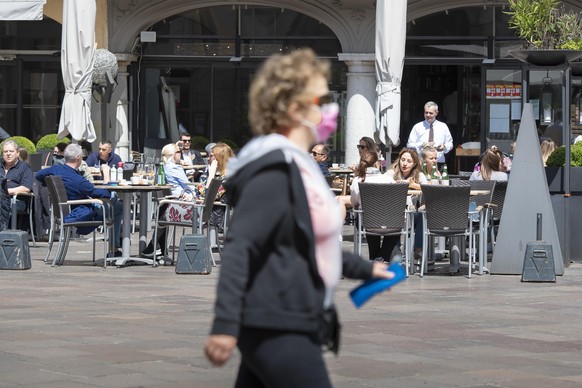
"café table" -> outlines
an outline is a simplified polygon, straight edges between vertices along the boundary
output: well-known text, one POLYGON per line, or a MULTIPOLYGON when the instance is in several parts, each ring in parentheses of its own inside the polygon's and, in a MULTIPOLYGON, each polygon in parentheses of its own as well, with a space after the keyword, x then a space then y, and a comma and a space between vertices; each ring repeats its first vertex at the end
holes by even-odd
MULTIPOLYGON (((154 266, 158 266, 154 258, 131 257, 130 253, 131 223, 131 199, 133 193, 140 193, 145 194, 161 190, 174 188, 172 185, 149 185, 139 184, 135 185, 129 184, 125 185, 97 184, 95 187, 117 192, 123 203, 123 222, 121 234, 122 238, 122 256, 115 261, 116 266, 123 266, 129 261, 133 261, 142 262, 154 266)), ((139 245, 140 251, 146 248, 147 242, 147 228, 144 226, 147 224, 148 212, 140 211, 140 232, 139 245)), ((140 200, 140 209, 147 209, 147 195, 141 195, 140 200)))
POLYGON ((349 178, 353 173, 353 170, 348 168, 333 168, 333 167, 328 169, 332 175, 341 175, 343 180, 342 188, 342 192, 341 195, 347 195, 347 189, 349 178))

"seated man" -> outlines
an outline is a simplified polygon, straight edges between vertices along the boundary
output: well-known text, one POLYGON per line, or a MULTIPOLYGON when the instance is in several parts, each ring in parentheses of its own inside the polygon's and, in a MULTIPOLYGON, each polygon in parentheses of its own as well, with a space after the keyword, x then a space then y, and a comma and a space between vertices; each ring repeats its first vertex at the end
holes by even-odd
MULTIPOLYGON (((3 197, 3 208, 10 207, 10 196, 20 193, 29 193, 32 191, 33 177, 32 171, 29 165, 20 159, 20 148, 13 140, 8 140, 4 142, 2 149, 3 153, 3 161, 0 163, 2 167, 0 173, 0 180, 6 180, 6 184, 8 197, 3 197)), ((25 211, 27 206, 27 199, 21 199, 22 197, 17 199, 16 204, 17 211, 25 211)), ((0 224, 8 225, 9 216, 7 220, 5 214, 0 221, 0 224)))
POLYGON ((204 159, 200 153, 196 150, 191 148, 191 135, 188 133, 182 133, 180 136, 179 147, 181 144, 181 165, 204 165, 204 159))
POLYGON ((329 147, 324 144, 315 144, 312 149, 311 154, 313 158, 317 163, 321 170, 324 176, 331 176, 327 162, 329 153, 329 147))
POLYGON ((110 167, 118 168, 118 163, 122 161, 120 156, 113 152, 112 142, 109 140, 102 140, 99 146, 99 151, 93 153, 87 157, 86 162, 89 167, 99 167, 104 164, 106 164, 110 167))
MULTIPOLYGON (((35 176, 37 180, 44 184, 44 177, 55 175, 61 176, 66 190, 68 200, 74 200, 92 198, 111 198, 114 209, 114 230, 112 238, 115 256, 121 256, 121 252, 118 249, 120 244, 121 221, 123 213, 123 207, 121 203, 117 201, 115 193, 110 193, 108 190, 95 188, 95 186, 84 177, 81 174, 78 169, 81 164, 83 152, 81 146, 77 144, 69 144, 65 149, 64 153, 65 165, 57 165, 38 171, 35 176)), ((79 205, 72 210, 68 217, 72 217, 69 221, 96 220, 102 219, 102 212, 96 205, 79 205)), ((86 234, 91 232, 93 228, 89 230, 85 228, 81 232, 81 234, 86 234)))

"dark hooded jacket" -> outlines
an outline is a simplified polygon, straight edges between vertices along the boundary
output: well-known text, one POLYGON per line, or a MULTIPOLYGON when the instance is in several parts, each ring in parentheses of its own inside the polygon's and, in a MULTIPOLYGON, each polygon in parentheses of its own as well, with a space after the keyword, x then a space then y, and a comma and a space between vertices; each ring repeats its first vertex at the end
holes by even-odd
MULTIPOLYGON (((235 209, 224 247, 215 308, 215 318, 211 333, 238 336, 241 327, 269 329, 313 333, 317 332, 319 318, 323 309, 325 286, 318 272, 315 255, 315 243, 307 198, 298 167, 283 151, 275 149, 242 165, 234 175, 230 175, 226 187, 230 203, 235 209)), ((363 260, 358 256, 343 252, 343 273, 351 278, 367 279, 371 277, 372 263, 363 260)))

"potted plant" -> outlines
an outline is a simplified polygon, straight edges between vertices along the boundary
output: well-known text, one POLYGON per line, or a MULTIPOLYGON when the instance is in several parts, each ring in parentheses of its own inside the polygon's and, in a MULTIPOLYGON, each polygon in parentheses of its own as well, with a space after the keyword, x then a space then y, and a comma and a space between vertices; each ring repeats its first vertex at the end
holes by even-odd
POLYGON ((49 134, 45 135, 39 139, 36 145, 37 150, 48 150, 52 151, 57 144, 62 142, 66 143, 70 143, 70 139, 65 137, 66 138, 60 138, 59 139, 58 134, 49 134))
POLYGON ((560 6, 560 0, 509 0, 509 11, 504 12, 509 16, 509 28, 516 30, 518 36, 524 40, 524 46, 522 50, 510 50, 511 55, 525 62, 541 66, 553 66, 572 61, 582 56, 582 19, 580 14, 573 11, 567 11, 564 6, 560 6))
MULTIPOLYGON (((566 151, 565 146, 560 146, 553 151, 549 156, 546 163, 546 174, 549 190, 552 193, 563 192, 563 177, 565 161, 565 155, 566 151)), ((571 146, 570 189, 574 192, 582 192, 582 142, 578 142, 571 146)))

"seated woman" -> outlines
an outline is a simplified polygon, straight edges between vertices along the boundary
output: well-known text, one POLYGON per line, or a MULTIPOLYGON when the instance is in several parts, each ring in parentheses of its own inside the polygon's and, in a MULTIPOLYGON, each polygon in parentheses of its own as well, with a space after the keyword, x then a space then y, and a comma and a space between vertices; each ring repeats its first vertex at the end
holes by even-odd
POLYGON ((335 197, 341 205, 342 215, 342 219, 346 218, 347 209, 354 207, 354 208, 358 208, 360 204, 358 183, 363 182, 388 183, 388 178, 379 171, 375 166, 378 160, 378 153, 373 151, 365 151, 361 153, 360 163, 356 167, 350 189, 351 195, 340 195, 335 197))
POLYGON ((389 168, 386 174, 391 178, 398 183, 407 182, 409 185, 410 189, 416 190, 420 190, 420 185, 428 183, 425 176, 421 171, 420 163, 418 155, 415 149, 406 147, 401 150, 397 159, 389 168))
MULTIPOLYGON (((182 200, 188 201, 192 201, 195 197, 193 188, 189 186, 189 181, 180 162, 181 158, 181 150, 177 145, 172 143, 163 147, 161 154, 167 184, 172 185, 172 195, 182 200)), ((166 228, 161 228, 158 233, 156 246, 159 247, 154 253, 154 245, 152 240, 141 254, 143 257, 153 257, 154 255, 160 255, 165 252, 166 236, 166 228)), ((173 204, 161 210, 164 214, 160 217, 165 217, 167 213, 171 210, 174 218, 178 217, 183 218, 193 211, 191 207, 186 208, 179 205, 173 204)), ((191 218, 191 214, 188 216, 191 218)))
MULTIPOLYGON (((416 149, 412 148, 403 148, 400 152, 398 158, 390 167, 386 174, 398 183, 407 182, 411 190, 421 190, 421 184, 428 183, 425 175, 421 170, 419 158, 416 149)), ((420 213, 416 213, 414 217, 415 233, 415 259, 420 259, 422 247, 422 217, 420 213)), ((385 254, 392 251, 393 247, 389 245, 381 250, 385 254)), ((395 245, 393 238, 389 243, 395 245)), ((395 243, 399 246, 399 240, 395 243)))
MULTIPOLYGON (((200 177, 200 182, 198 185, 198 192, 202 197, 205 190, 209 185, 213 178, 217 178, 226 179, 227 165, 229 160, 235 156, 233 150, 225 143, 219 142, 212 147, 209 155, 207 172, 200 177)), ((219 232, 223 233, 225 206, 216 205, 213 208, 209 222, 212 226, 217 227, 219 232)), ((225 190, 221 184, 216 200, 221 200, 225 190)))
POLYGON ((470 181, 479 180, 483 180, 488 181, 492 180, 499 181, 507 181, 508 177, 507 173, 502 171, 503 162, 499 154, 494 151, 489 149, 485 151, 485 152, 482 156, 480 164, 480 170, 473 172, 469 179, 470 181))
POLYGON ((48 153, 44 165, 47 166, 51 166, 57 164, 65 164, 64 155, 64 151, 68 144, 69 143, 61 142, 57 144, 56 144, 53 150, 52 154, 48 153))

